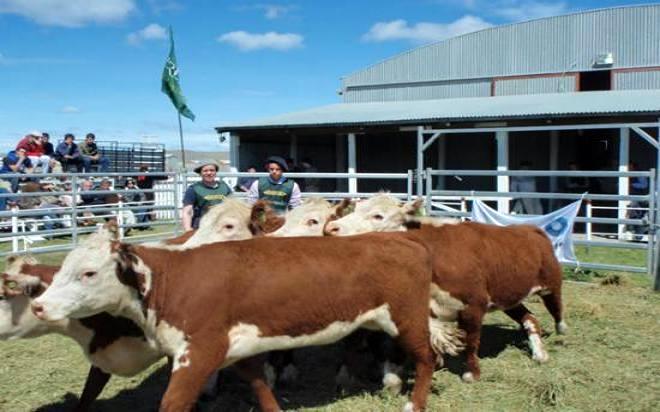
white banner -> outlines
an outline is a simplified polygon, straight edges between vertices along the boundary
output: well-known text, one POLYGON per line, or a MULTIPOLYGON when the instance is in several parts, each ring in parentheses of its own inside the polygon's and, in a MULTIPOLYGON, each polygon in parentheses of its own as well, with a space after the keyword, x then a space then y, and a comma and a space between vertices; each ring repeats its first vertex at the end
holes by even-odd
POLYGON ((538 226, 547 234, 551 241, 557 258, 560 262, 578 264, 576 257, 575 258, 571 234, 572 234, 574 221, 581 204, 581 199, 547 215, 523 217, 503 214, 491 208, 476 198, 473 202, 471 219, 476 222, 505 226, 517 224, 529 224, 538 226))

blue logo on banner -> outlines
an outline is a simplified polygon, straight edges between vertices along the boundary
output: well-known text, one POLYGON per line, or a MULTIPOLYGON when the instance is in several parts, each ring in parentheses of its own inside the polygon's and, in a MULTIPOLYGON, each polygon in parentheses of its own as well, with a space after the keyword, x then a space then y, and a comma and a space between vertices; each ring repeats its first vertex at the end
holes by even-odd
POLYGON ((567 229, 568 223, 565 217, 564 218, 562 215, 545 226, 544 229, 548 234, 554 237, 558 237, 567 229))

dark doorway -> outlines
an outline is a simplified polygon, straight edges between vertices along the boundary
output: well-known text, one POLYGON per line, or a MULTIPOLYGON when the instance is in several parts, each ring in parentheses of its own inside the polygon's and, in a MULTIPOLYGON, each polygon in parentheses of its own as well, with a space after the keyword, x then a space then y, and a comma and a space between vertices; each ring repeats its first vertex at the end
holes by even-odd
POLYGON ((611 70, 601 70, 599 71, 594 71, 580 72, 579 91, 585 91, 611 90, 611 70))

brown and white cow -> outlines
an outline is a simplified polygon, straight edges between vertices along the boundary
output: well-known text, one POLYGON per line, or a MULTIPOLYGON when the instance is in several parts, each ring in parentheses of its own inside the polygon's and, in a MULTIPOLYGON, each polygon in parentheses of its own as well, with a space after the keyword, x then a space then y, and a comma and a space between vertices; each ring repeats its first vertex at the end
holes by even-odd
POLYGON ((251 206, 240 200, 228 198, 222 203, 212 207, 202 218, 198 229, 187 232, 177 237, 159 242, 150 243, 156 245, 178 246, 189 248, 209 243, 233 240, 243 240, 275 231, 284 223, 283 218, 278 216, 269 206, 266 201, 260 200, 251 206))
POLYGON ((101 313, 81 319, 63 319, 56 322, 47 322, 35 316, 30 309, 31 302, 47 288, 59 267, 38 264, 34 259, 27 257, 10 257, 0 278, 0 340, 39 337, 53 332, 72 338, 80 346, 91 365, 83 391, 75 408, 79 412, 86 411, 101 392, 113 373, 122 376, 134 376, 164 356, 146 340, 142 331, 134 322, 126 318, 112 316, 107 313, 101 313))
POLYGON ((431 344, 428 300, 437 298, 431 291, 431 263, 425 246, 392 234, 374 234, 339 239, 327 238, 264 238, 205 245, 193 249, 175 250, 115 243, 108 233, 101 231, 88 239, 66 257, 51 286, 33 302, 33 311, 41 318, 54 322, 69 317, 86 317, 103 311, 131 318, 144 330, 148 340, 174 359, 172 376, 161 405, 161 411, 185 411, 190 410, 206 379, 215 369, 236 363, 243 376, 250 380, 263 410, 280 410, 269 387, 264 383, 261 364, 243 360, 264 352, 333 343, 360 327, 384 331, 395 338, 416 363, 416 377, 411 400, 406 406, 405 411, 424 409, 438 349, 431 344))
POLYGON ((305 199, 301 205, 286 212, 283 225, 271 233, 266 236, 281 237, 321 236, 323 236, 324 227, 327 221, 333 216, 342 216, 342 212, 351 204, 347 198, 338 205, 333 205, 325 199, 318 197, 305 199))
POLYGON ((562 317, 561 291, 562 279, 561 267, 555 256, 550 241, 542 230, 534 226, 522 225, 502 227, 469 222, 461 223, 430 218, 414 218, 415 207, 421 207, 421 202, 403 205, 386 195, 380 195, 362 203, 357 204, 353 213, 327 224, 325 230, 326 234, 336 236, 357 234, 369 231, 407 231, 406 236, 427 246, 433 255, 434 269, 433 284, 465 304, 459 316, 459 327, 466 332, 467 371, 462 376, 466 382, 480 379, 480 369, 477 355, 480 342, 482 319, 486 312, 493 310, 502 310, 519 324, 527 332, 533 359, 544 363, 548 358, 547 352, 542 348, 540 323, 523 304, 523 300, 533 294, 539 294, 556 323, 556 332, 563 333, 568 329, 562 317))

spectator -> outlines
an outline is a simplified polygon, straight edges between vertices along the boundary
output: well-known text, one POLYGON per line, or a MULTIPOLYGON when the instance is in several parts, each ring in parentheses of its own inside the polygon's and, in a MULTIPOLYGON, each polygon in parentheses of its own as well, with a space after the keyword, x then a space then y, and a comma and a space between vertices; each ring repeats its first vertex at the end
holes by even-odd
POLYGON ((75 138, 73 134, 67 133, 64 137, 64 141, 59 144, 56 149, 56 158, 62 165, 63 171, 65 172, 69 171, 69 166, 75 166, 78 173, 82 172, 83 165, 80 156, 80 152, 78 146, 74 142, 75 138))
POLYGON ((61 165, 55 158, 55 151, 53 145, 49 140, 50 137, 48 133, 44 132, 41 138, 44 155, 48 156, 50 160, 49 165, 49 171, 55 173, 61 173, 62 171, 61 165))
POLYGON ((42 133, 37 131, 32 131, 17 143, 16 149, 20 148, 24 149, 34 168, 39 167, 43 173, 48 173, 50 170, 50 157, 46 155, 42 143, 42 133))
POLYGON ((156 181, 161 180, 166 180, 168 176, 154 176, 149 174, 149 165, 141 165, 139 169, 142 174, 137 177, 137 187, 141 189, 145 189, 146 203, 148 205, 145 209, 145 222, 154 220, 155 218, 152 206, 155 204, 155 194, 152 190, 156 181))
MULTIPOLYGON (((512 211, 519 214, 538 215, 543 215, 543 209, 539 198, 528 198, 526 197, 515 199, 512 211)), ((511 176, 511 192, 536 192, 536 180, 534 176, 511 176)), ((519 166, 519 170, 530 170, 532 164, 528 161, 522 161, 519 166)))
MULTIPOLYGON (((564 178, 563 185, 564 192, 571 193, 581 194, 589 190, 589 184, 588 179, 582 176, 569 176, 564 178)), ((568 163, 568 170, 573 171, 579 171, 579 168, 576 162, 572 161, 568 163)))
POLYGON ((208 210, 211 206, 222 203, 226 197, 230 196, 232 192, 230 187, 223 180, 217 181, 216 177, 219 166, 213 161, 207 161, 193 170, 202 176, 202 180, 191 185, 186 190, 183 201, 182 222, 184 230, 187 231, 198 228, 200 219, 208 210))
POLYGON ((282 158, 278 156, 272 156, 267 159, 266 165, 269 176, 258 179, 252 184, 248 193, 248 201, 253 204, 259 199, 264 199, 269 201, 274 210, 280 213, 284 213, 287 209, 299 206, 301 202, 301 193, 298 184, 291 180, 288 180, 282 173, 289 170, 286 161, 282 158))
POLYGON ((83 171, 87 173, 91 172, 91 165, 99 165, 99 172, 103 173, 109 171, 109 159, 103 156, 98 150, 98 148, 95 142, 95 135, 92 133, 87 133, 85 140, 79 147, 83 164, 83 171))
MULTIPOLYGON (((122 195, 122 199, 128 207, 140 206, 144 206, 146 201, 146 197, 144 192, 138 188, 134 179, 130 177, 126 180, 125 192, 122 195)), ((144 208, 131 209, 136 218, 136 222, 139 224, 144 224, 148 222, 147 213, 149 212, 144 208)), ((145 230, 149 228, 148 226, 139 226, 137 230, 145 230)))
POLYGON ((43 134, 42 132, 42 144, 43 150, 45 155, 49 156, 51 159, 55 157, 55 153, 54 149, 53 144, 49 142, 49 137, 50 139, 49 133, 44 132, 43 134))
MULTIPOLYGON (((251 177, 247 176, 245 177, 241 177, 238 179, 237 186, 237 190, 243 192, 248 192, 250 187, 257 179, 256 177, 251 177)), ((247 173, 256 173, 256 167, 252 165, 250 165, 246 170, 247 173)))
MULTIPOLYGON (((303 186, 302 184, 301 190, 308 192, 320 192, 320 183, 318 178, 306 178, 302 180, 303 186)), ((302 173, 318 173, 318 169, 313 165, 310 158, 303 158, 300 165, 302 173)))
MULTIPOLYGON (((32 164, 27 155, 25 148, 20 148, 15 150, 9 151, 3 160, 2 168, 0 168, 0 174, 21 173, 25 174, 32 172, 32 164)), ((10 182, 12 192, 15 193, 19 190, 19 177, 9 177, 4 179, 10 182)))

